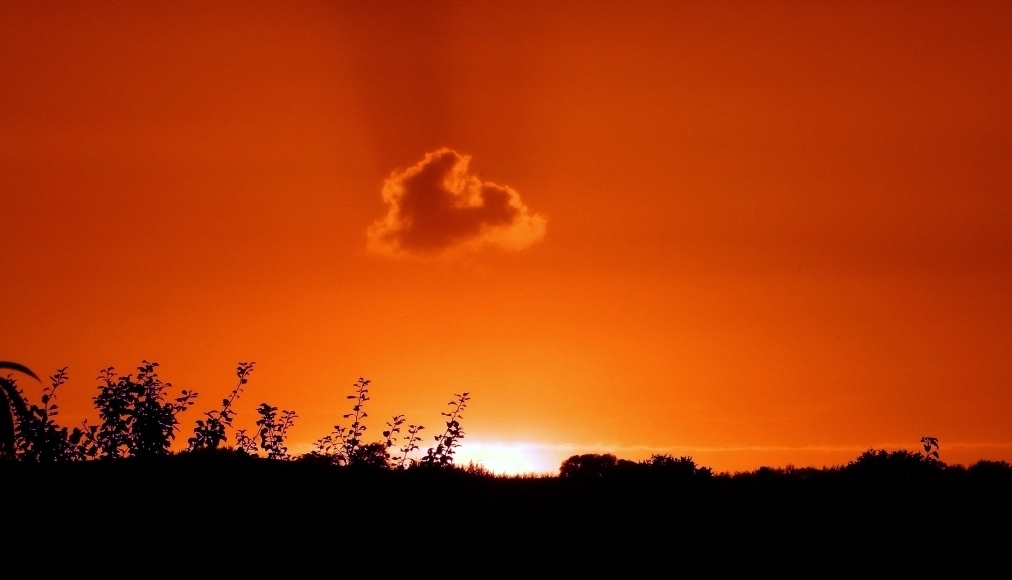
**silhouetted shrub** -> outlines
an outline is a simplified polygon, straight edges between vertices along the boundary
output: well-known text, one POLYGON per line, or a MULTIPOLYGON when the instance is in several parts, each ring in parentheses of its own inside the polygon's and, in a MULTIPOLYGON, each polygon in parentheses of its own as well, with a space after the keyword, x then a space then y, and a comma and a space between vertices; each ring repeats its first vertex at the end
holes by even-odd
POLYGON ((282 410, 280 418, 277 414, 278 408, 262 403, 256 410, 260 416, 256 423, 258 428, 259 448, 265 452, 268 459, 288 459, 288 449, 284 444, 288 429, 293 425, 297 416, 294 411, 282 410))
POLYGON ((371 443, 359 444, 349 458, 349 465, 370 468, 388 468, 389 455, 385 443, 381 442, 373 442, 371 443))
POLYGON ((27 413, 20 419, 17 430, 17 452, 20 459, 35 462, 49 462, 80 459, 84 459, 87 455, 86 447, 81 444, 85 433, 78 427, 69 432, 67 428, 59 426, 55 419, 58 414, 58 406, 55 402, 57 389, 67 381, 67 368, 58 369, 56 374, 50 376, 50 385, 44 388, 41 397, 41 406, 32 404, 28 406, 27 413))
POLYGON ((107 457, 147 457, 167 454, 178 427, 177 415, 192 405, 198 393, 185 390, 176 399, 166 400, 166 391, 171 385, 160 380, 155 369, 159 364, 142 361, 135 379, 133 375, 117 376, 112 366, 100 372, 99 380, 103 382, 94 401, 102 421, 96 433, 96 442, 102 454, 107 457))

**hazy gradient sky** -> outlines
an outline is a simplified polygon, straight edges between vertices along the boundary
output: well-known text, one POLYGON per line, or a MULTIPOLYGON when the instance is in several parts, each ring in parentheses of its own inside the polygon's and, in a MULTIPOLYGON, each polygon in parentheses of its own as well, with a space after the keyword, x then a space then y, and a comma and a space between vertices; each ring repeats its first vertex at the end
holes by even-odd
MULTIPOLYGON (((132 372, 142 359, 158 361, 163 379, 202 395, 181 420, 183 442, 196 419, 230 391, 237 361, 257 361, 236 424, 251 429, 260 401, 298 412, 291 448, 304 452, 343 418, 351 385, 360 376, 372 379, 371 439, 396 412, 434 432, 453 393, 470 391, 465 454, 505 469, 554 469, 568 454, 609 451, 630 459, 667 451, 722 470, 844 463, 870 447, 917 449, 920 436, 938 436, 943 461, 1012 460, 1012 34, 1012 4, 1005 2, 565 2, 33 3, 0 1, 0 359, 24 363, 41 375, 69 365, 71 380, 59 393, 63 424, 96 421, 91 404, 100 368, 132 372)), ((21 381, 35 401, 41 387, 21 381)))

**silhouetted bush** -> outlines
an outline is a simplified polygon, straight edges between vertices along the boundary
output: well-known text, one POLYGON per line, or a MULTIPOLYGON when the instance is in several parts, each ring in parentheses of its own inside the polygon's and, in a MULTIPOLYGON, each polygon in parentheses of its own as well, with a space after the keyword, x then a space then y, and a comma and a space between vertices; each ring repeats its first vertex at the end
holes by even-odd
MULTIPOLYGON (((67 381, 67 368, 58 369, 56 374, 49 377, 51 381, 50 385, 44 388, 41 397, 41 406, 33 404, 28 405, 27 414, 21 417, 17 429, 17 455, 21 460, 39 462, 51 462, 86 458, 87 450, 82 444, 85 433, 78 427, 69 432, 67 428, 59 426, 55 419, 58 414, 58 406, 55 402, 57 389, 67 381)), ((23 397, 19 388, 18 393, 23 397)))
POLYGON ((178 429, 177 415, 194 404, 197 393, 185 390, 176 398, 167 400, 166 390, 172 385, 160 380, 155 369, 159 364, 143 361, 139 367, 136 378, 131 374, 119 377, 111 366, 100 373, 99 378, 103 383, 99 388, 100 392, 94 399, 102 422, 94 437, 102 457, 149 457, 167 454, 178 429))
MULTIPOLYGON (((288 459, 288 449, 284 442, 287 436, 287 431, 293 424, 297 416, 294 411, 282 410, 279 418, 277 411, 280 409, 263 402, 256 410, 260 418, 256 421, 257 429, 257 436, 259 440, 259 448, 265 452, 268 459, 288 459)), ((243 450, 248 452, 249 446, 242 446, 243 450)))

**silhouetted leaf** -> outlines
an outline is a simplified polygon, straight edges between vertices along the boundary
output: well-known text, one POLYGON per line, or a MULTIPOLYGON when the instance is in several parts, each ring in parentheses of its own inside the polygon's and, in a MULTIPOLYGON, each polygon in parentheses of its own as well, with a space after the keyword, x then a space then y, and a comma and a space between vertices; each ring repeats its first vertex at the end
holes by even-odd
POLYGON ((8 361, 0 361, 0 369, 5 369, 14 370, 20 372, 29 376, 40 382, 41 382, 39 378, 29 369, 23 365, 16 363, 8 361))

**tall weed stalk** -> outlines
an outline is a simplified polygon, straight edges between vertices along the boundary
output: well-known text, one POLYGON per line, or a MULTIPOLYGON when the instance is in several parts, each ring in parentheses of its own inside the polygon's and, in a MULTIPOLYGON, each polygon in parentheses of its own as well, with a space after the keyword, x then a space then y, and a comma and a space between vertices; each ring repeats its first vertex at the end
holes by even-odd
POLYGON ((421 461, 421 465, 444 467, 452 466, 455 452, 465 434, 459 422, 463 417, 462 412, 470 399, 469 393, 465 392, 461 394, 454 394, 457 398, 447 403, 454 408, 449 412, 443 412, 442 415, 448 418, 444 432, 440 435, 435 436, 436 446, 427 450, 426 454, 421 461))
POLYGON ((236 372, 238 383, 227 398, 222 399, 222 408, 209 411, 205 413, 206 419, 197 421, 193 436, 188 441, 188 449, 192 451, 200 449, 216 449, 227 440, 226 428, 231 428, 236 412, 233 407, 234 402, 238 399, 248 381, 248 377, 252 372, 256 362, 239 362, 236 372))

